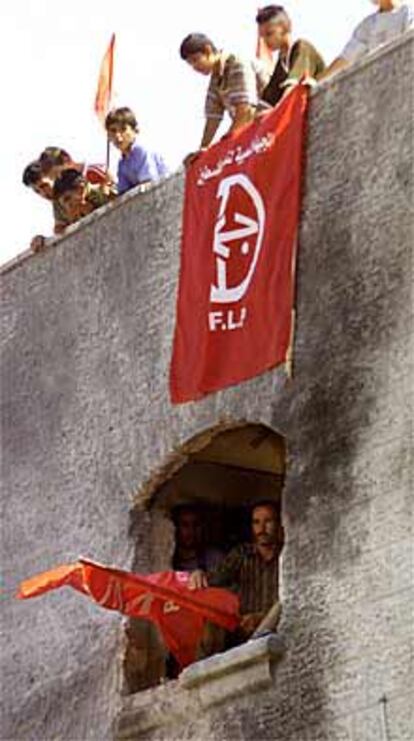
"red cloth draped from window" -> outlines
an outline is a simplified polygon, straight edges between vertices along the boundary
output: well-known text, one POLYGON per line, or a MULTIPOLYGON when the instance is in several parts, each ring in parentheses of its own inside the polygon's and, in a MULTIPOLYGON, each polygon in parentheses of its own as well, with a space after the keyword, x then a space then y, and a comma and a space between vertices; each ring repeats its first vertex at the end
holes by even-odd
POLYGON ((94 106, 95 112, 103 125, 104 125, 106 116, 109 110, 112 93, 114 58, 115 38, 115 34, 112 34, 110 42, 102 61, 100 69, 97 89, 94 106))
POLYGON ((75 563, 63 565, 29 579, 21 584, 17 595, 17 599, 27 599, 64 586, 69 586, 86 595, 103 607, 114 610, 131 617, 147 619, 156 624, 160 630, 166 645, 182 667, 194 661, 205 623, 208 620, 231 631, 235 629, 239 622, 238 612, 239 604, 237 596, 223 589, 215 588, 193 591, 188 590, 189 573, 168 571, 145 576, 107 567, 88 560, 81 559, 75 563))
POLYGON ((291 343, 295 256, 299 217, 302 163, 308 88, 300 84, 274 109, 233 135, 227 136, 196 159, 187 172, 177 316, 170 379, 171 398, 174 404, 195 400, 206 394, 251 378, 287 360, 291 343))

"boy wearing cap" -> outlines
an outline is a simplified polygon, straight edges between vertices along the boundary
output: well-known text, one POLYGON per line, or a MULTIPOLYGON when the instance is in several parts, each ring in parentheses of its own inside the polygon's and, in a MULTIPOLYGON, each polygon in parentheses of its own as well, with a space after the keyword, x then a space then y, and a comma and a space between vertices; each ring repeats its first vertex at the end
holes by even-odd
POLYGON ((409 3, 398 0, 371 0, 374 4, 378 6, 378 10, 364 19, 356 28, 351 38, 346 45, 340 56, 335 59, 319 79, 323 79, 349 67, 349 66, 380 46, 389 42, 398 36, 412 28, 414 16, 413 9, 409 3))
POLYGON ((260 35, 271 50, 279 52, 279 57, 271 78, 261 97, 264 102, 271 106, 275 106, 303 77, 318 79, 325 68, 324 60, 315 47, 308 41, 301 39, 293 41, 292 32, 292 21, 282 5, 269 5, 259 10, 256 17, 260 35))
POLYGON ((168 169, 161 155, 136 142, 139 131, 137 120, 132 110, 125 106, 109 112, 105 121, 105 125, 110 142, 121 152, 121 158, 118 165, 118 191, 120 195, 138 185, 153 181, 157 181, 169 174, 168 169))

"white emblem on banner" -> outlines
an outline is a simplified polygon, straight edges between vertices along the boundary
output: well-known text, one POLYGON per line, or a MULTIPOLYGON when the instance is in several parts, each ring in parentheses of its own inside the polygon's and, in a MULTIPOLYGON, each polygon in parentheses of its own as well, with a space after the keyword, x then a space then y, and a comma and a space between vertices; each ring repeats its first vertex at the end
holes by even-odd
POLYGON ((234 303, 240 301, 247 292, 255 271, 263 241, 265 222, 265 210, 263 201, 259 192, 248 177, 243 174, 236 174, 228 177, 220 182, 217 195, 221 201, 214 233, 213 251, 216 256, 217 283, 211 286, 210 299, 211 303, 234 303), (243 188, 255 207, 256 219, 238 212, 234 213, 234 220, 241 228, 227 231, 223 229, 226 222, 226 211, 231 191, 236 186, 243 188), (237 286, 228 286, 228 280, 227 263, 232 259, 232 251, 240 248, 241 254, 251 256, 248 272, 242 281, 237 286), (255 236, 254 244, 250 238, 255 236), (231 245, 238 242, 238 247, 231 245))
MULTIPOLYGON (((229 176, 221 181, 218 188, 217 196, 221 201, 214 231, 213 252, 216 258, 216 279, 215 284, 211 285, 210 296, 210 303, 231 304, 239 302, 246 295, 255 272, 263 242, 265 223, 265 209, 262 197, 257 189, 246 175, 240 173, 229 176), (243 189, 254 207, 254 216, 236 212, 232 215, 233 220, 240 228, 224 229, 228 215, 228 205, 232 189, 237 186, 243 189), (242 256, 249 257, 247 273, 237 285, 229 285, 229 267, 232 261, 239 256, 238 251, 242 256)), ((243 327, 247 317, 247 310, 244 306, 224 312, 220 311, 210 312, 209 317, 209 329, 213 332, 219 329, 232 331, 243 327)))

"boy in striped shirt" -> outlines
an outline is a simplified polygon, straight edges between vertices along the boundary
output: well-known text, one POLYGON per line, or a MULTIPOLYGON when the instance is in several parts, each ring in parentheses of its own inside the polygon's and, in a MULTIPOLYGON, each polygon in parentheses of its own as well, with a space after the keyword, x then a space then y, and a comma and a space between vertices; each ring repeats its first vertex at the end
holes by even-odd
POLYGON ((235 55, 218 50, 212 41, 203 34, 191 34, 183 40, 180 49, 180 56, 185 61, 198 73, 210 77, 206 98, 205 109, 206 121, 199 151, 188 155, 185 161, 186 165, 190 164, 200 152, 208 148, 213 141, 226 111, 232 120, 230 132, 234 131, 248 123, 254 119, 261 94, 269 81, 270 75, 263 64, 258 60, 250 61, 241 59, 235 55))

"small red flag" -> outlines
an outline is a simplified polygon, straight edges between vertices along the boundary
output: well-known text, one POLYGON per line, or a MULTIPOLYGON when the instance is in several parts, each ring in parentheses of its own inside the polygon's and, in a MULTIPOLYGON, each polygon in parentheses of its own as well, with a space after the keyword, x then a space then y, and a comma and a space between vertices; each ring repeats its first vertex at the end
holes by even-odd
POLYGON ((64 586, 69 586, 86 595, 103 607, 120 612, 125 615, 149 620, 158 626, 162 634, 166 645, 182 668, 195 660, 198 646, 202 636, 205 621, 208 620, 229 630, 234 630, 239 623, 239 602, 236 595, 221 588, 210 588, 193 591, 188 590, 189 574, 184 572, 162 572, 145 576, 109 567, 82 558, 78 562, 59 566, 22 582, 17 595, 17 599, 27 599, 64 586))
POLYGON ((301 177, 308 89, 299 84, 277 107, 234 134, 226 137, 199 156, 187 170, 179 288, 175 336, 170 378, 172 403, 182 403, 251 378, 287 360, 291 341, 294 280, 293 272, 299 217, 301 177))
POLYGON ((112 91, 114 60, 115 34, 113 34, 101 64, 95 101, 94 108, 97 115, 103 125, 110 106, 112 91))

